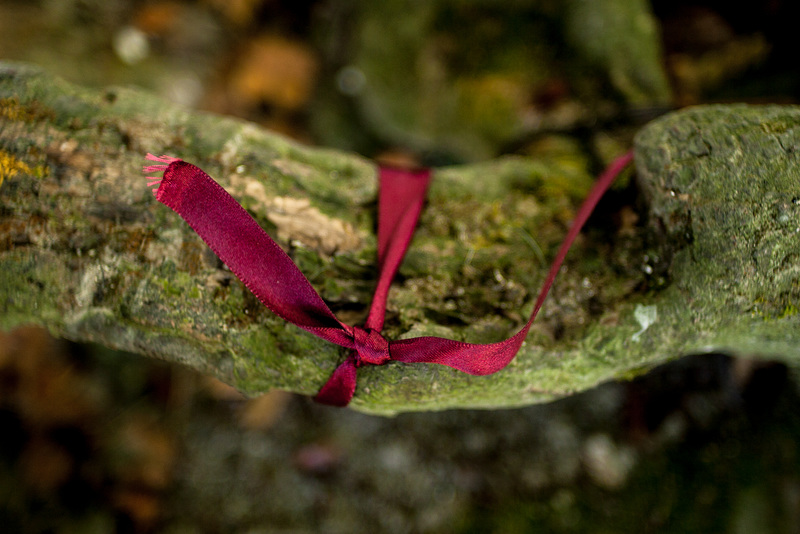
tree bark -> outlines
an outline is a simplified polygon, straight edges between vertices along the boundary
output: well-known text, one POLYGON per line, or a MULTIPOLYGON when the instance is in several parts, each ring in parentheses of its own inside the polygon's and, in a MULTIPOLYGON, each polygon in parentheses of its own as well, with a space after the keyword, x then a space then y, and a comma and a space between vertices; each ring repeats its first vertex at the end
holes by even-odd
MULTIPOLYGON (((344 355, 342 350, 276 318, 256 300, 176 214, 155 201, 140 170, 147 152, 170 154, 199 165, 229 190, 282 245, 342 320, 355 325, 364 319, 375 278, 375 166, 359 156, 301 145, 242 121, 184 110, 133 89, 92 90, 75 87, 29 66, 2 62, 0 66, 0 329, 31 323, 46 326, 54 335, 177 362, 214 375, 252 396, 276 388, 314 395, 344 355)), ((504 371, 488 377, 472 377, 441 366, 392 364, 361 369, 353 408, 376 413, 468 407, 509 407, 540 402, 592 387, 601 381, 631 376, 669 359, 700 351, 719 350, 742 355, 798 359, 798 306, 800 302, 800 187, 800 112, 797 108, 721 106, 676 113, 647 126, 636 138, 639 202, 638 223, 610 224, 597 216, 573 251, 539 319, 516 359, 504 371)), ((550 260, 591 181, 590 169, 561 161, 508 157, 484 163, 438 170, 416 235, 389 298, 386 338, 436 334, 472 342, 494 342, 513 334, 525 322, 550 260)))

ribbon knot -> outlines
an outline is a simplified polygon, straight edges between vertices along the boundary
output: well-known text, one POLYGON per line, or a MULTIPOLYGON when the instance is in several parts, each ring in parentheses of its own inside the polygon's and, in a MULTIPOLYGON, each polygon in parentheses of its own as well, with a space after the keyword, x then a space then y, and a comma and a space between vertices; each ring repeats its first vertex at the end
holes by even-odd
POLYGON ((499 371, 513 359, 523 342, 571 245, 602 195, 622 169, 632 160, 632 153, 628 153, 618 159, 602 174, 584 202, 554 259, 527 323, 513 336, 495 343, 477 344, 436 337, 404 338, 390 343, 380 334, 384 324, 388 291, 410 242, 423 205, 430 178, 430 170, 408 171, 381 167, 378 206, 378 279, 365 327, 352 327, 341 323, 290 258, 228 193, 208 175, 195 166, 171 157, 148 154, 147 159, 159 163, 144 167, 144 172, 164 174, 151 180, 157 200, 171 208, 183 218, 253 293, 264 304, 280 317, 321 338, 352 350, 345 360, 339 364, 315 397, 318 402, 338 406, 347 406, 356 390, 357 368, 364 365, 381 365, 391 360, 406 363, 437 363, 474 375, 486 375, 499 371))
POLYGON ((387 363, 391 358, 389 347, 389 343, 378 331, 369 328, 353 327, 353 332, 354 350, 356 357, 356 366, 359 367, 367 364, 374 365, 381 365, 387 363))

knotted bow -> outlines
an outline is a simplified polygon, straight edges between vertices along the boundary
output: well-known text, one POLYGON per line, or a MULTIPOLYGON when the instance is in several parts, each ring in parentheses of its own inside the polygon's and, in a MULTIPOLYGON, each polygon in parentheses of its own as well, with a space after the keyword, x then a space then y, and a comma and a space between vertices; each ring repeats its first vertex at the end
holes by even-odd
POLYGON ((181 216, 258 299, 278 316, 323 339, 349 349, 349 353, 315 397, 316 402, 346 407, 355 393, 357 368, 366 365, 382 365, 392 360, 407 363, 439 363, 473 375, 488 375, 505 367, 518 352, 550 288, 571 245, 601 197, 619 173, 632 159, 632 153, 628 153, 615 160, 599 178, 578 212, 555 258, 527 323, 513 336, 503 341, 487 344, 474 344, 436 337, 422 337, 388 341, 381 335, 390 285, 409 245, 421 211, 431 176, 430 170, 410 171, 384 167, 379 168, 378 230, 378 280, 367 319, 363 327, 346 325, 340 322, 289 257, 230 195, 208 175, 197 167, 176 158, 148 154, 146 158, 159 164, 144 167, 144 172, 162 174, 149 182, 157 199, 181 216))

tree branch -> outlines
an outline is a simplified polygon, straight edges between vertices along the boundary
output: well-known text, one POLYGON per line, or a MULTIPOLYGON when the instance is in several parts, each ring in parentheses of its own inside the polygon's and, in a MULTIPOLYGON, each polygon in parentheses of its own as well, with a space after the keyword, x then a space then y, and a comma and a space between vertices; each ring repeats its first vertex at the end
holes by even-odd
MULTIPOLYGON (((341 350, 275 318, 226 269, 179 217, 154 200, 140 171, 146 152, 167 153, 200 165, 230 191, 275 236, 343 321, 358 324, 365 316, 375 277, 374 166, 358 156, 302 146, 242 121, 187 111, 135 90, 114 88, 99 91, 75 87, 27 65, 0 63, 0 329, 31 323, 44 325, 55 335, 185 364, 254 394, 277 388, 313 395, 344 356, 341 350)), ((800 228, 797 179, 800 113, 796 108, 733 107, 703 108, 671 115, 645 128, 636 139, 639 187, 648 204, 640 225, 589 229, 574 251, 526 344, 508 369, 489 377, 471 377, 437 365, 390 365, 361 369, 353 408, 380 413, 460 407, 497 407, 523 405, 566 395, 694 351, 725 350, 741 355, 797 358, 800 228)), ((475 165, 437 170, 420 227, 389 298, 386 337, 440 335, 475 342, 497 341, 513 334, 525 321, 550 259, 591 180, 590 171, 552 161, 510 157, 475 165)))

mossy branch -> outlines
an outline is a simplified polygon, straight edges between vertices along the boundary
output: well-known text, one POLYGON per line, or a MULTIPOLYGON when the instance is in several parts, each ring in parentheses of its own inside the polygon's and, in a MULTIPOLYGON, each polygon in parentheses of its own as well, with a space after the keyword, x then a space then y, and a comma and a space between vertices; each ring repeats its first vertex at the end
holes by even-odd
MULTIPOLYGON (((92 90, 75 87, 26 65, 0 63, 0 329, 30 323, 45 325, 54 335, 173 361, 216 376, 251 395, 275 388, 314 394, 343 356, 341 350, 275 318, 235 279, 179 217, 155 201, 140 172, 146 152, 167 153, 197 163, 229 189, 280 242, 342 320, 353 323, 363 320, 374 282, 374 230, 375 168, 355 155, 305 147, 241 121, 182 110, 135 89, 92 90)), ((470 377, 440 366, 395 364, 361 370, 353 408, 378 413, 468 407, 518 406, 551 399, 645 370, 666 360, 696 351, 725 350, 736 354, 788 358, 800 357, 797 308, 800 301, 800 209, 799 196, 800 110, 735 106, 697 109, 669 116, 643 129, 636 142, 639 186, 647 203, 636 226, 615 229, 591 228, 576 248, 524 347, 508 369, 488 377, 470 377), (640 322, 642 305, 658 313, 645 330, 640 322)), ((418 232, 390 296, 386 337, 434 334, 476 342, 501 340, 516 331, 528 313, 551 256, 592 179, 589 170, 560 162, 511 157, 475 165, 438 170, 418 232)))

